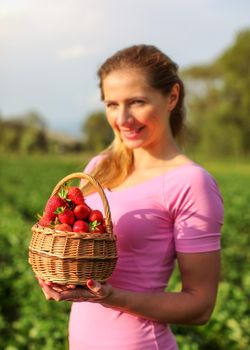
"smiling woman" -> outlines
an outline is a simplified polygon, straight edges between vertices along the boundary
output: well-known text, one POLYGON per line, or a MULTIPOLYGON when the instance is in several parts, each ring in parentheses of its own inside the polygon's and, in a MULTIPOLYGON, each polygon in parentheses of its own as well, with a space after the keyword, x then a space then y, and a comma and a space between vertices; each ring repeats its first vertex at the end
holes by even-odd
POLYGON ((111 73, 104 79, 103 86, 105 93, 104 99, 106 106, 106 113, 108 121, 113 129, 116 129, 120 134, 122 141, 128 148, 132 149, 140 147, 155 147, 159 144, 164 148, 168 145, 166 135, 169 131, 169 119, 171 110, 174 108, 179 94, 179 85, 176 84, 171 91, 170 95, 159 94, 154 88, 149 87, 145 78, 138 69, 133 71, 122 70, 111 73))
MULTIPOLYGON (((189 161, 180 151, 177 144, 183 130, 185 117, 184 96, 184 85, 177 73, 178 67, 169 57, 153 46, 146 45, 134 46, 118 52, 104 63, 99 70, 101 97, 105 104, 107 119, 114 131, 115 137, 114 141, 108 149, 104 151, 105 155, 92 172, 104 187, 117 187, 130 178, 133 167, 137 167, 137 161, 143 161, 144 157, 140 157, 141 150, 148 150, 147 154, 153 156, 155 164, 154 151, 157 155, 157 162, 148 176, 153 176, 152 172, 160 172, 162 167, 166 165, 165 159, 170 158, 178 165, 189 161), (105 171, 107 166, 110 172, 105 171)), ((151 168, 151 159, 149 159, 149 167, 144 163, 144 168, 151 168)), ((143 169, 143 176, 147 175, 143 169)))
MULTIPOLYGON (((114 232, 117 237, 118 261, 115 271, 106 283, 101 284, 97 281, 89 280, 86 289, 76 288, 63 288, 41 284, 47 299, 74 301, 71 311, 69 330, 70 350, 86 349, 91 350, 107 349, 112 350, 174 350, 179 349, 169 324, 197 325, 207 323, 215 305, 220 269, 220 234, 223 218, 223 206, 220 192, 215 181, 209 173, 182 153, 176 140, 182 129, 185 115, 184 102, 184 86, 177 73, 177 65, 167 56, 154 46, 146 45, 139 45, 127 48, 116 53, 105 62, 98 71, 102 99, 105 103, 107 120, 114 132, 114 141, 109 147, 90 161, 85 170, 97 179, 105 190, 112 214, 114 232), (182 287, 179 292, 164 291, 173 271, 177 259, 181 277, 182 287)), ((84 192, 90 206, 101 209, 102 204, 97 193, 85 184, 84 192)))

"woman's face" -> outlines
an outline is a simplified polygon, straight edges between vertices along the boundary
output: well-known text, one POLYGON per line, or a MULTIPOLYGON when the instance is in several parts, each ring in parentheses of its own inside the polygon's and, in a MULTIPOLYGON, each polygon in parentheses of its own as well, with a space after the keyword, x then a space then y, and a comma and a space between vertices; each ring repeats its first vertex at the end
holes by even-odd
POLYGON ((149 86, 144 75, 140 70, 130 69, 124 69, 111 72, 103 81, 103 87, 104 101, 106 108, 106 113, 108 121, 111 127, 119 133, 121 138, 127 147, 131 149, 140 148, 147 148, 163 146, 167 143, 167 139, 171 134, 169 123, 170 112, 177 105, 179 86, 173 88, 170 94, 165 96, 159 91, 149 86))

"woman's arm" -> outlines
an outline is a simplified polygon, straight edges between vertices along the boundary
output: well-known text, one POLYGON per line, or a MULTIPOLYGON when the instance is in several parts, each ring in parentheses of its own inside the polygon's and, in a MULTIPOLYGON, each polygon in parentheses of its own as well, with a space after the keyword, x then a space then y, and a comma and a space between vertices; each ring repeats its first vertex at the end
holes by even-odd
POLYGON ((142 293, 117 290, 109 297, 105 301, 105 305, 115 307, 139 316, 165 323, 186 324, 203 324, 207 322, 213 310, 215 303, 219 279, 220 261, 220 254, 217 250, 216 252, 184 254, 185 253, 178 253, 178 262, 182 280, 182 290, 178 292, 152 293, 142 293))
POLYGON ((149 319, 164 323, 185 324, 203 324, 207 322, 213 310, 215 303, 219 279, 220 263, 220 251, 213 252, 199 253, 178 253, 177 256, 182 282, 182 290, 179 292, 167 292, 157 293, 135 292, 126 291, 114 288, 107 284, 102 285, 97 282, 92 283, 88 282, 89 291, 82 289, 69 290, 58 292, 43 284, 43 289, 47 299, 78 301, 82 301, 86 300, 100 303, 107 307, 116 309, 149 319))

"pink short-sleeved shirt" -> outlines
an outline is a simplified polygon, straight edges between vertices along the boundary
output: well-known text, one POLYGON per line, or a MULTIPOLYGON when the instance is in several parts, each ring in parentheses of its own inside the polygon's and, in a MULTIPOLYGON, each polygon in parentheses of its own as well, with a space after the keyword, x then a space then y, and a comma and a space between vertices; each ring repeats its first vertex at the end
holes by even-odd
MULTIPOLYGON (((223 221, 223 202, 216 182, 208 172, 195 163, 190 162, 134 186, 114 191, 105 190, 106 195, 110 206, 114 228, 114 232, 117 236, 118 260, 116 268, 109 281, 114 287, 132 291, 155 292, 164 291, 174 268, 176 252, 190 253, 197 252, 206 252, 220 249, 220 232, 223 221)), ((69 327, 70 350, 146 350, 177 350, 177 345, 169 326, 107 308, 95 303, 83 302, 72 304, 69 327)), ((87 197, 86 201, 91 207, 104 211, 99 194, 95 193, 87 197)))

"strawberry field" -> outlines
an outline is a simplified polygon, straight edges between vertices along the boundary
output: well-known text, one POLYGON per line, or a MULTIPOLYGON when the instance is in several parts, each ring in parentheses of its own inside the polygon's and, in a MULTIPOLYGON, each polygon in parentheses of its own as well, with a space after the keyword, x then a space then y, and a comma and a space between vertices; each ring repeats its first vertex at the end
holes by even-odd
MULTIPOLYGON (((0 178, 1 182, 0 192, 1 196, 0 207, 0 308, 0 349, 7 350, 25 350, 29 349, 58 350, 67 350, 67 327, 70 305, 66 303, 59 303, 46 301, 28 263, 28 246, 31 236, 31 226, 36 220, 36 213, 42 213, 45 202, 54 187, 59 180, 70 173, 81 171, 88 159, 83 157, 60 157, 54 158, 38 156, 31 157, 1 156, 0 178)), ((209 323, 205 326, 193 327, 173 326, 181 350, 227 349, 234 350, 250 348, 250 249, 250 213, 249 209, 250 197, 250 164, 227 162, 202 163, 213 174, 220 186, 225 201, 225 223, 223 229, 222 247, 222 269, 220 286, 216 308, 209 323)), ((175 272, 169 288, 177 290, 180 285, 178 275, 175 272)))

